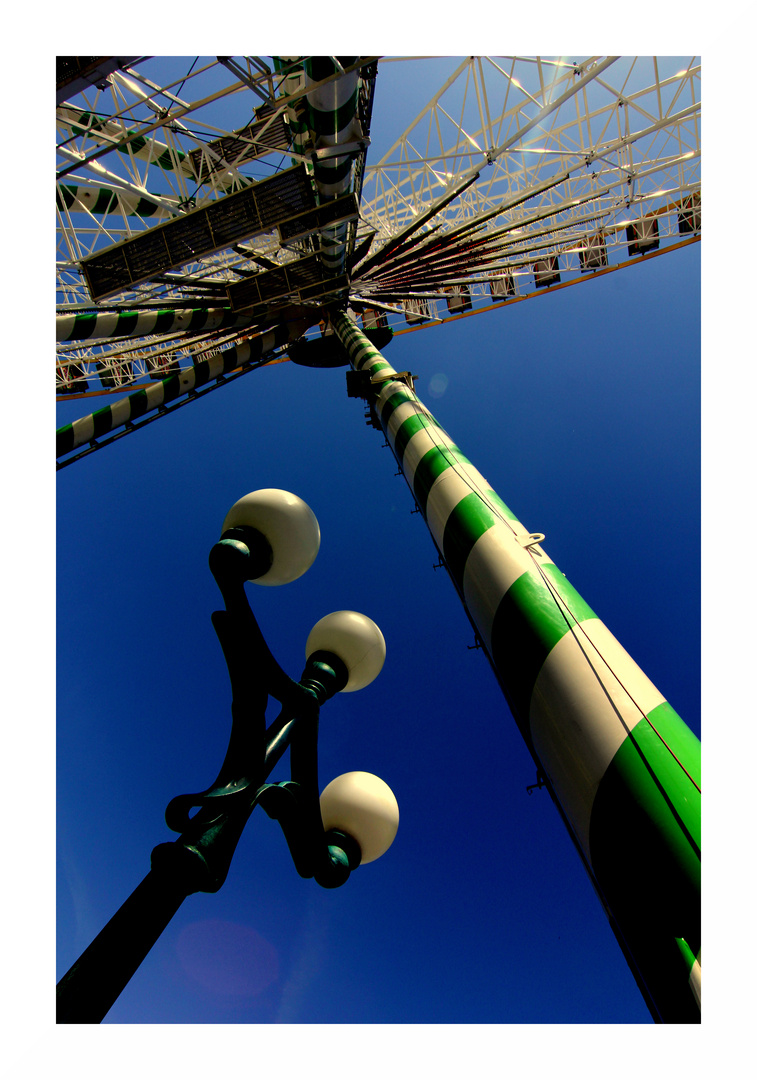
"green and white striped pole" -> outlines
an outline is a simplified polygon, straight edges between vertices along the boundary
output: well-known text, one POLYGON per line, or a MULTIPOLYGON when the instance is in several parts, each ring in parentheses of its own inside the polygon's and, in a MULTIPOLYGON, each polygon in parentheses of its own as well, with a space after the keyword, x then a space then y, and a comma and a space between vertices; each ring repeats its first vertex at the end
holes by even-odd
POLYGON ((546 554, 540 543, 544 536, 528 532, 408 386, 345 313, 335 313, 330 319, 354 369, 369 374, 373 407, 490 662, 522 734, 586 866, 618 940, 655 1021, 699 1023, 701 842, 700 837, 700 746, 699 741, 546 554))

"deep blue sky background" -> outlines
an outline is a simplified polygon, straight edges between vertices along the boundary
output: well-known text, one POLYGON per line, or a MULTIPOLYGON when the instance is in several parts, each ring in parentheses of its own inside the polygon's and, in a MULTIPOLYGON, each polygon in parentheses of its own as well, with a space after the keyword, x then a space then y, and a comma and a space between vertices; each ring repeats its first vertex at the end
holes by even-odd
MULTIPOLYGON (((59 975, 63 973, 147 871, 151 846, 170 837, 161 818, 171 796, 209 785, 224 753, 230 720, 227 671, 208 616, 221 603, 206 560, 228 507, 244 492, 269 485, 292 490, 308 501, 319 519, 323 541, 317 562, 302 579, 282 589, 249 589, 253 606, 280 662, 298 676, 307 632, 322 614, 343 607, 364 611, 382 627, 389 647, 385 669, 373 685, 324 707, 321 727, 320 782, 354 768, 376 772, 396 791, 402 816, 397 841, 383 859, 361 870, 337 893, 298 879, 277 826, 258 810, 251 821, 221 893, 190 897, 108 1017, 108 1022, 647 1022, 648 1015, 569 839, 545 792, 525 793, 535 771, 482 653, 468 649, 473 633, 444 572, 434 570, 435 550, 381 435, 364 425, 361 404, 346 397, 344 369, 317 371, 287 363, 257 372, 63 470, 58 477, 58 685, 59 975)), ((398 337, 385 351, 396 368, 415 371, 419 395, 529 529, 546 533, 546 550, 695 731, 699 732, 699 348, 698 246, 597 281, 457 323, 398 337), (438 372, 450 380, 440 399, 425 392, 438 372)))
MULTIPOLYGON (((292 675, 300 674, 306 633, 322 614, 341 607, 363 610, 381 626, 389 648, 385 669, 370 688, 332 701, 321 713, 320 784, 353 767, 375 772, 391 785, 400 803, 400 831, 389 853, 331 893, 297 877, 278 827, 259 810, 253 815, 221 893, 189 898, 105 1023, 649 1023, 649 1016, 574 850, 545 792, 525 793, 535 771, 482 652, 471 650, 473 632, 444 571, 435 571, 436 551, 381 435, 364 426, 361 404, 346 397, 344 370, 315 371, 284 363, 245 378, 60 472, 57 482, 59 978, 147 872, 151 847, 171 837, 162 820, 170 797, 209 785, 224 754, 230 721, 228 678, 209 615, 221 602, 206 561, 227 509, 243 493, 267 485, 291 489, 310 503, 322 527, 320 556, 305 577, 283 589, 249 589, 251 601, 275 654, 292 675)), ((417 373, 420 397, 529 530, 545 532, 544 548, 693 729, 699 734, 699 245, 592 282, 460 322, 397 337, 385 351, 390 363, 417 373), (431 391, 439 373, 449 380, 441 397, 431 391)), ((58 425, 84 413, 89 402, 58 406, 58 425)), ((374 132, 382 103, 378 84, 374 132)))

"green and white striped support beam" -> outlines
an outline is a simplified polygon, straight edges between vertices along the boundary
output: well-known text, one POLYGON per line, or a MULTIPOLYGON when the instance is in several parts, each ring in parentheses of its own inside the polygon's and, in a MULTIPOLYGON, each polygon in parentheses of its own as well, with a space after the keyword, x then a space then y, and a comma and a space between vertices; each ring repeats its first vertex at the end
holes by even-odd
POLYGON ((137 216, 141 218, 156 218, 160 220, 169 220, 172 215, 166 205, 167 201, 175 203, 177 215, 179 200, 175 199, 171 200, 161 196, 162 203, 134 192, 105 187, 61 183, 56 186, 56 205, 59 211, 68 210, 72 212, 88 212, 92 214, 121 214, 125 216, 137 216))
MULTIPOLYGON (((322 86, 307 90, 308 117, 316 151, 355 141, 359 78, 359 70, 354 70, 336 78, 322 86)), ((347 154, 315 160, 314 177, 320 203, 349 192, 352 178, 352 157, 347 154)), ((320 234, 322 260, 326 269, 336 275, 344 273, 348 224, 341 224, 323 230, 320 234)), ((333 59, 326 57, 310 57, 305 63, 305 83, 307 88, 336 74, 338 70, 333 59)), ((341 67, 348 67, 357 61, 358 57, 339 57, 341 67)))
MULTIPOLYGON (((303 156, 310 175, 314 173, 310 153, 312 146, 308 124, 303 117, 299 116, 294 103, 290 103, 286 109, 286 119, 292 135, 292 148, 297 157, 291 159, 294 165, 299 164, 303 156)), ((305 78, 302 57, 291 57, 273 57, 275 71, 280 72, 289 69, 284 79, 280 92, 281 96, 289 96, 305 92, 305 78)))
POLYGON ((303 320, 283 324, 262 334, 133 393, 89 415, 62 427, 56 431, 56 457, 59 457, 120 427, 246 364, 262 360, 275 349, 300 337, 308 327, 308 323, 303 320))
MULTIPOLYGON (((277 72, 292 68, 283 81, 281 93, 287 95, 304 91, 307 108, 307 122, 298 117, 293 107, 288 108, 287 115, 295 153, 306 155, 320 204, 351 191, 352 175, 352 155, 344 155, 322 158, 315 157, 314 151, 334 147, 347 142, 354 142, 359 133, 356 124, 360 73, 357 69, 337 77, 338 70, 332 58, 315 56, 306 59, 301 57, 273 57, 277 72), (309 89, 312 85, 327 79, 331 80, 324 85, 309 89)), ((349 225, 342 223, 319 231, 322 262, 327 271, 336 275, 344 273, 349 225)), ((338 57, 341 67, 348 67, 357 61, 358 57, 338 57)))
POLYGON ((56 316, 56 341, 61 342, 126 337, 206 331, 232 327, 242 328, 250 323, 250 316, 237 314, 227 307, 211 308, 142 310, 111 312, 89 312, 68 314, 56 316))
POLYGON ((138 158, 149 161, 165 171, 177 171, 194 180, 194 168, 191 158, 183 151, 171 147, 154 139, 136 135, 135 129, 128 128, 119 121, 107 119, 69 105, 62 105, 56 109, 56 118, 59 124, 74 135, 87 135, 94 140, 107 144, 120 141, 127 135, 135 135, 128 144, 118 145, 115 149, 127 156, 132 155, 138 158))
MULTIPOLYGON (((359 71, 354 70, 335 78, 338 70, 332 58, 315 56, 305 60, 305 81, 310 131, 314 134, 315 149, 335 147, 355 139, 355 119, 357 114, 359 71), (310 87, 326 79, 332 80, 322 86, 310 87)), ((332 197, 345 193, 349 188, 351 168, 351 157, 346 155, 316 160, 314 176, 319 193, 324 197, 332 197)), ((349 67, 357 61, 358 57, 338 57, 338 61, 342 67, 349 67)))
POLYGON ((540 542, 544 536, 530 533, 460 450, 409 387, 345 313, 332 314, 332 324, 355 370, 369 373, 375 393, 372 403, 403 473, 487 655, 525 741, 576 844, 651 1013, 658 1022, 699 1022, 700 1010, 677 939, 685 939, 694 956, 700 952, 700 742, 547 555, 540 542))

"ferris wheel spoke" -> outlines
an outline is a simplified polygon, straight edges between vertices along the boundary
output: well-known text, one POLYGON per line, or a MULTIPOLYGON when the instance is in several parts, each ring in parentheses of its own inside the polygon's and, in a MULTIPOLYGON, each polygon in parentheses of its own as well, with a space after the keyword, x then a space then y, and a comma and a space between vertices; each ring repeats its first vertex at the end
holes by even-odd
POLYGON ((619 79, 608 78, 612 58, 592 58, 577 65, 553 63, 551 76, 536 58, 538 77, 529 86, 522 70, 527 61, 486 58, 458 69, 458 76, 467 80, 464 94, 475 100, 474 127, 464 121, 465 112, 446 107, 442 93, 435 94, 425 111, 437 110, 436 145, 426 142, 428 161, 420 160, 413 124, 368 177, 362 211, 381 241, 355 269, 354 294, 397 299, 400 283, 406 296, 427 299, 454 284, 487 288, 486 273, 510 271, 523 287, 535 264, 549 259, 565 273, 584 272, 581 256, 591 247, 591 232, 608 232, 601 247, 621 249, 634 222, 628 211, 637 210, 642 231, 651 217, 662 241, 671 242, 679 236, 679 217, 686 227, 687 200, 699 197, 698 101, 693 89, 699 65, 691 61, 675 74, 665 74, 655 62, 652 79, 641 83, 635 60, 618 66, 619 79), (442 169, 454 162, 456 171, 443 177, 448 187, 470 171, 460 151, 472 143, 489 148, 491 163, 480 167, 475 183, 451 201, 439 194, 442 169), (495 89, 479 76, 486 69, 500 80, 501 113, 491 107, 495 89), (443 137, 442 125, 460 115, 456 137, 443 137), (406 229, 414 244, 407 250, 395 244, 406 229), (682 102, 683 85, 692 86, 692 105, 682 102), (437 183, 436 205, 422 196, 437 183), (497 130, 497 146, 490 134, 497 130))

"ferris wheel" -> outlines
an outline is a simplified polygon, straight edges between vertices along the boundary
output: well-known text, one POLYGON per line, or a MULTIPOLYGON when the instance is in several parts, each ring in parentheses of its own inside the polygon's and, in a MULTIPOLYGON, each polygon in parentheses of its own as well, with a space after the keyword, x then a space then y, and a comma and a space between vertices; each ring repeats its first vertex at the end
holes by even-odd
POLYGON ((484 57, 412 59, 290 56, 189 58, 59 57, 57 114, 57 389, 61 401, 83 400, 82 417, 58 429, 59 469, 255 369, 287 359, 311 367, 348 366, 348 395, 367 401, 369 421, 384 434, 484 650, 535 762, 538 786, 549 787, 655 1019, 698 1023, 701 998, 699 741, 540 547, 545 535, 528 531, 415 396, 412 373, 395 371, 379 351, 394 335, 473 316, 581 284, 698 242, 701 234, 700 67, 697 57, 484 57), (392 133, 374 103, 382 93, 392 100, 392 133), (402 89, 425 86, 425 105, 409 107, 402 89))
POLYGON ((349 307, 378 348, 394 334, 473 315, 577 284, 698 241, 701 233, 700 66, 697 57, 509 57, 424 59, 366 57, 58 58, 57 123, 57 392, 60 401, 82 397, 82 418, 58 430, 58 468, 264 364, 288 359, 315 366, 348 363, 328 323, 328 310, 349 307), (379 157, 372 145, 373 102, 406 80, 426 87, 427 103, 404 118, 396 109, 399 131, 379 157))

